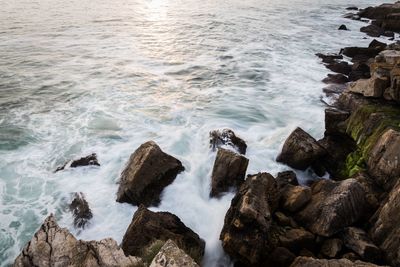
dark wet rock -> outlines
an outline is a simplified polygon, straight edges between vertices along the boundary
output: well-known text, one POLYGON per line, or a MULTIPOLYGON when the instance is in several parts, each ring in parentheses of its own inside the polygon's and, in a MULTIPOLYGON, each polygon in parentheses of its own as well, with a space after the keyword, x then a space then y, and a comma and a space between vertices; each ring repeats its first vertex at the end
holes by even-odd
POLYGON ((326 257, 329 258, 334 258, 339 254, 342 249, 343 243, 341 239, 335 238, 331 238, 333 239, 328 239, 323 242, 320 253, 326 257))
POLYGON ((360 57, 360 56, 368 58, 372 58, 379 54, 383 49, 379 48, 370 47, 366 48, 362 47, 345 47, 341 51, 343 55, 353 58, 357 56, 360 57))
POLYGON ((372 7, 368 7, 364 9, 360 10, 359 15, 366 18, 373 19, 386 19, 388 15, 398 13, 400 13, 400 2, 397 2, 393 4, 383 4, 378 6, 372 7))
POLYGON ((349 249, 350 249, 356 253, 364 260, 370 262, 378 262, 381 258, 381 252, 379 248, 374 244, 372 242, 367 235, 362 229, 354 227, 349 227, 344 230, 343 235, 344 245, 349 249))
POLYGON ((350 114, 349 112, 333 108, 327 108, 329 109, 325 109, 325 133, 326 135, 339 134, 344 134, 346 131, 346 120, 349 118, 350 114))
POLYGON ((338 29, 339 30, 347 30, 349 29, 345 26, 347 25, 342 24, 338 29))
POLYGON ((371 77, 370 73, 370 69, 369 65, 363 62, 356 62, 352 65, 351 70, 351 71, 348 76, 350 81, 356 81, 360 79, 367 79, 371 77))
POLYGON ((199 267, 199 265, 188 255, 175 244, 172 240, 168 240, 162 247, 156 255, 152 261, 149 267, 184 267, 182 266, 189 267, 199 267))
POLYGON ((288 267, 293 262, 296 257, 291 251, 286 248, 282 247, 276 247, 278 248, 274 249, 270 256, 268 261, 267 262, 266 266, 283 267, 288 267))
POLYGON ((366 262, 358 261, 353 262, 347 259, 329 259, 331 260, 323 259, 317 259, 309 257, 297 257, 292 264, 291 267, 378 267, 378 265, 366 262))
POLYGON ((69 206, 74 218, 74 225, 76 228, 80 228, 84 229, 86 227, 93 215, 90 208, 88 203, 85 198, 83 192, 78 192, 80 193, 74 193, 73 195, 73 199, 69 206))
POLYGON ((379 246, 383 253, 385 258, 390 265, 395 266, 400 266, 400 255, 399 251, 400 245, 400 223, 399 225, 400 217, 400 183, 399 180, 391 191, 387 199, 371 220, 372 227, 369 233, 371 237, 375 244, 379 246))
POLYGON ((210 196, 217 197, 221 195, 222 193, 227 192, 233 189, 236 190, 244 181, 247 168, 248 164, 248 159, 241 155, 231 151, 225 149, 219 148, 214 164, 212 175, 211 191, 210 196))
POLYGON ((351 261, 355 261, 360 260, 360 257, 356 254, 353 252, 348 252, 342 255, 342 257, 343 259, 347 259, 351 261))
POLYGON ((339 182, 335 182, 331 180, 321 180, 312 184, 312 197, 310 202, 305 207, 305 208, 296 214, 295 219, 313 233, 326 237, 329 237, 358 221, 365 211, 366 207, 365 192, 362 186, 354 179, 349 179, 339 182))
POLYGON ((181 249, 183 250, 198 263, 200 262, 204 254, 205 242, 194 232, 189 228, 184 225, 178 217, 168 212, 153 212, 147 209, 145 206, 141 205, 135 213, 122 241, 121 246, 126 255, 141 256, 145 248, 149 246, 155 241, 158 240, 166 241, 170 239, 181 249))
POLYGON ((280 172, 277 174, 276 181, 278 185, 278 187, 282 187, 289 184, 294 185, 299 185, 296 174, 292 171, 283 171, 285 172, 280 172))
POLYGON ((283 226, 288 226, 294 228, 298 228, 298 224, 294 221, 294 219, 288 216, 287 216, 283 213, 279 211, 278 211, 274 213, 274 218, 276 221, 278 225, 283 226))
POLYGON ((332 71, 338 73, 342 74, 347 75, 351 72, 352 68, 351 67, 347 62, 343 61, 339 62, 333 62, 326 65, 327 68, 332 71))
POLYGON ((367 26, 365 26, 360 28, 360 31, 365 33, 369 36, 374 37, 379 37, 384 34, 385 31, 381 28, 375 25, 371 24, 367 26))
POLYGON ((348 77, 342 74, 328 74, 327 77, 321 81, 327 84, 344 84, 348 82, 350 82, 349 81, 348 77))
POLYGON ((233 199, 230 207, 226 215, 223 228, 221 232, 220 239, 225 252, 235 260, 247 265, 254 265, 259 263, 266 259, 271 252, 277 247, 277 241, 274 237, 274 229, 272 221, 272 215, 278 206, 279 196, 277 184, 273 176, 267 173, 260 173, 256 175, 248 176, 233 199))
POLYGON ((343 59, 343 56, 338 54, 327 54, 317 53, 316 56, 320 58, 321 58, 323 63, 332 63, 339 59, 343 59))
POLYGON ((84 166, 100 166, 99 161, 98 163, 97 155, 94 153, 92 153, 92 154, 70 162, 66 162, 63 166, 58 167, 55 171, 56 172, 63 170, 69 165, 69 167, 74 168, 84 166))
POLYGON ((311 166, 324 156, 326 152, 318 143, 313 137, 300 128, 296 128, 290 135, 286 140, 284 144, 281 152, 277 158, 277 161, 284 163, 292 167, 297 169, 304 170, 311 166))
POLYGON ((163 152, 155 142, 150 141, 143 144, 131 155, 127 165, 121 175, 119 188, 117 194, 117 201, 130 203, 134 205, 142 204, 147 206, 156 205, 160 202, 160 196, 164 188, 173 182, 177 175, 184 170, 184 168, 179 160, 163 152))
POLYGON ((282 205, 281 205, 283 209, 288 211, 291 212, 296 212, 309 202, 311 198, 311 190, 309 187, 299 186, 287 185, 282 191, 281 201, 282 205))
POLYGON ((282 234, 279 237, 280 246, 284 247, 295 253, 299 252, 302 248, 313 249, 315 245, 314 239, 315 239, 314 235, 311 233, 301 228, 296 228, 298 229, 291 229, 287 230, 282 234))
POLYGON ((233 148, 239 153, 244 155, 246 152, 247 147, 246 142, 242 139, 236 136, 234 132, 232 130, 228 129, 225 129, 221 130, 215 130, 211 132, 210 133, 210 145, 214 152, 217 148, 219 148, 223 146, 229 146, 233 148))
POLYGON ((330 97, 338 96, 340 94, 348 87, 344 84, 329 84, 329 85, 325 87, 322 89, 325 94, 330 97))
POLYGON ((40 228, 24 248, 21 253, 16 259, 13 266, 16 267, 41 267, 60 266, 83 267, 100 267, 123 266, 127 267, 142 266, 141 259, 131 256, 125 256, 123 251, 119 247, 116 241, 110 238, 103 239, 99 241, 87 241, 77 240, 67 229, 59 227, 53 215, 50 215, 44 222, 40 228))
POLYGON ((371 42, 368 47, 371 48, 373 48, 382 50, 386 48, 387 44, 379 41, 375 39, 372 41, 371 42))
POLYGON ((358 10, 358 7, 352 6, 348 7, 347 6, 346 10, 358 10))

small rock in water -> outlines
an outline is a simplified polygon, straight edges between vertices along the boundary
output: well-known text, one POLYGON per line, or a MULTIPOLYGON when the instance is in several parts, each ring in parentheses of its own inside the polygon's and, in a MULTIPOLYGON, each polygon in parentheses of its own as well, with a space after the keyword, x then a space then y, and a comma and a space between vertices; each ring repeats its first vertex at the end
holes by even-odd
POLYGON ((348 28, 345 26, 347 25, 342 24, 338 29, 339 30, 346 30, 347 32, 348 28))
POLYGON ((73 213, 74 221, 74 225, 76 228, 80 228, 84 229, 85 227, 89 222, 89 221, 93 216, 88 203, 85 198, 83 192, 78 192, 80 193, 74 193, 73 195, 74 197, 69 207, 72 213, 73 213))
MULTIPOLYGON (((96 166, 100 166, 99 162, 98 161, 96 153, 92 153, 91 155, 84 157, 81 158, 77 160, 73 160, 70 165, 71 168, 75 168, 77 167, 94 165, 96 166)), ((58 167, 55 171, 56 172, 63 170, 68 166, 69 162, 67 162, 62 166, 58 167)))
POLYGON ((348 7, 347 6, 346 10, 358 10, 358 7, 352 6, 348 7))
POLYGON ((247 147, 246 142, 242 139, 236 136, 234 132, 232 130, 228 129, 223 129, 222 131, 220 130, 215 130, 211 132, 210 133, 210 145, 213 151, 222 146, 230 146, 240 153, 241 154, 245 154, 246 152, 247 147))

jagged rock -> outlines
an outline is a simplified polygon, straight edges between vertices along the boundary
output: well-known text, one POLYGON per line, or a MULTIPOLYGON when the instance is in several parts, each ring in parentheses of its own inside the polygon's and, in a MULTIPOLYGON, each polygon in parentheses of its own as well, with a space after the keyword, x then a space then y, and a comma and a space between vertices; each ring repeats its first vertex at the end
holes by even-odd
POLYGON ((182 266, 191 267, 199 267, 199 265, 189 256, 175 244, 172 240, 168 240, 163 246, 156 256, 154 258, 149 267, 184 267, 182 266))
POLYGON ((299 127, 294 130, 286 140, 283 146, 282 150, 280 154, 277 158, 277 161, 284 163, 292 167, 297 169, 304 170, 309 167, 313 165, 316 161, 324 156, 326 152, 318 143, 315 139, 299 127))
POLYGON ((305 207, 305 208, 296 214, 295 219, 311 231, 312 233, 327 237, 331 236, 356 222, 363 214, 366 208, 365 192, 362 186, 354 179, 348 179, 340 182, 335 182, 331 180, 321 180, 312 184, 312 197, 310 202, 305 207))
POLYGON ((348 28, 345 26, 347 25, 342 24, 338 29, 339 30, 346 30, 347 32, 348 28))
POLYGON ((369 239, 367 235, 362 229, 354 227, 349 227, 344 230, 343 234, 343 238, 345 246, 350 249, 356 253, 364 260, 371 262, 378 262, 381 258, 381 252, 379 248, 369 239))
POLYGON ((329 109, 325 109, 325 133, 326 135, 335 134, 344 134, 346 130, 346 125, 345 121, 347 120, 350 115, 350 113, 346 111, 341 110, 332 108, 327 108, 329 109))
POLYGON ((236 189, 244 182, 245 174, 247 169, 248 163, 248 159, 241 155, 231 151, 225 149, 219 148, 214 164, 212 175, 211 191, 210 196, 217 197, 221 195, 222 193, 230 191, 232 189, 236 189))
POLYGON ((328 74, 327 77, 321 81, 327 84, 344 84, 348 82, 350 82, 349 81, 348 77, 342 74, 328 74))
POLYGON ((92 154, 85 157, 83 157, 79 159, 67 162, 62 166, 58 167, 55 171, 56 172, 63 170, 69 165, 69 167, 74 168, 84 166, 89 166, 91 165, 100 166, 99 161, 98 163, 97 155, 94 153, 92 153, 92 154))
POLYGON ((325 241, 324 242, 321 247, 321 254, 329 258, 335 258, 339 253, 342 249, 343 244, 342 240, 341 240, 337 238, 332 238, 334 239, 328 239, 325 241))
POLYGON ((280 172, 277 174, 276 181, 278 185, 280 188, 285 186, 289 184, 294 185, 299 185, 296 174, 292 171, 283 171, 285 172, 280 172))
POLYGON ((314 243, 314 238, 315 238, 313 234, 303 229, 299 228, 295 229, 290 229, 286 231, 282 234, 279 237, 280 246, 284 247, 294 252, 298 252, 303 248, 311 249, 314 247, 315 241, 314 243))
POLYGON ((380 26, 385 30, 400 31, 400 21, 399 17, 400 9, 400 2, 397 2, 393 4, 383 4, 379 6, 373 7, 369 7, 360 11, 358 16, 365 17, 371 19, 375 19, 380 26))
POLYGON ((334 62, 327 64, 326 67, 327 68, 332 71, 338 73, 342 74, 347 75, 351 72, 352 68, 351 67, 348 63, 344 61, 338 62, 334 61, 334 62))
POLYGON ((355 62, 351 67, 351 71, 348 76, 350 81, 356 81, 360 79, 368 79, 371 77, 370 73, 370 69, 369 65, 364 62, 355 62))
POLYGON ((341 50, 342 54, 351 58, 359 57, 372 58, 379 54, 383 49, 383 48, 370 47, 366 48, 362 47, 346 47, 341 50))
POLYGON ((106 267, 125 266, 127 267, 142 266, 142 261, 138 258, 124 255, 124 253, 113 239, 109 238, 98 241, 85 241, 77 240, 67 229, 59 227, 53 215, 50 215, 44 222, 40 228, 35 234, 31 241, 30 240, 21 253, 16 259, 13 266, 16 267, 41 267, 60 266, 83 267, 106 267))
POLYGON ((367 105, 370 101, 371 100, 365 98, 362 96, 358 94, 347 91, 344 91, 340 96, 336 104, 337 104, 338 108, 342 109, 343 110, 349 111, 352 113, 361 107, 367 105))
POLYGON ((343 59, 343 56, 338 54, 327 54, 317 53, 316 56, 320 58, 321 58, 323 63, 332 63, 336 61, 338 59, 343 59))
POLYGON ((256 175, 248 176, 233 199, 230 207, 225 217, 224 225, 220 235, 220 239, 225 252, 234 259, 244 264, 253 265, 260 263, 264 259, 276 248, 277 242, 273 237, 274 233, 272 225, 272 215, 278 204, 279 197, 277 184, 273 176, 267 173, 260 173, 256 175))
POLYGON ((210 133, 210 145, 214 152, 217 148, 219 148, 223 146, 229 146, 233 148, 239 153, 244 155, 246 152, 247 147, 246 142, 242 139, 236 136, 234 132, 232 130, 228 129, 223 129, 222 131, 220 130, 215 130, 211 132, 210 133))
POLYGON ((378 245, 384 254, 386 260, 393 266, 400 266, 400 255, 399 251, 400 245, 400 223, 399 225, 400 217, 400 181, 398 181, 394 188, 391 191, 387 200, 377 212, 371 220, 372 225, 373 225, 370 231, 370 236, 374 242, 374 243, 378 245))
POLYGON ((384 92, 390 85, 390 81, 389 74, 386 70, 382 69, 376 69, 372 75, 370 79, 361 79, 353 83, 349 84, 348 90, 352 92, 361 94, 367 97, 373 97, 378 98, 382 97, 384 92))
POLYGON ((374 178, 378 183, 386 189, 391 189, 398 179, 400 175, 400 132, 393 129, 387 129, 377 141, 370 152, 367 164, 369 172, 374 178))
POLYGON ((89 207, 89 205, 85 198, 83 192, 78 192, 80 193, 74 193, 73 195, 73 199, 69 206, 70 209, 73 214, 74 220, 74 225, 76 228, 80 228, 84 229, 85 227, 89 222, 89 221, 93 216, 93 215, 89 207))
POLYGON ((366 262, 358 261, 353 262, 347 259, 329 259, 331 260, 323 259, 317 259, 309 257, 297 257, 294 261, 290 267, 378 267, 378 265, 366 262))
POLYGON ((288 267, 293 262, 296 257, 291 251, 283 247, 277 247, 271 254, 267 262, 266 266, 283 267, 288 267))
POLYGON ((178 217, 168 212, 153 212, 147 209, 145 206, 141 205, 135 213, 122 241, 121 246, 126 255, 140 256, 145 248, 151 245, 154 241, 159 240, 167 241, 169 239, 173 240, 177 245, 181 249, 199 263, 204 255, 205 242, 194 232, 189 228, 184 225, 178 217))
POLYGON ((283 189, 282 196, 282 208, 286 210, 291 212, 295 212, 297 211, 310 201, 311 197, 311 191, 309 187, 288 185, 283 189))
POLYGON ((178 174, 184 170, 184 168, 179 160, 163 152, 155 142, 150 141, 143 144, 131 155, 127 165, 121 175, 119 188, 117 194, 117 201, 130 203, 134 205, 142 204, 147 206, 156 205, 160 202, 160 195, 165 187, 172 183, 178 174))
POLYGON ((367 26, 365 26, 360 28, 360 31, 365 33, 369 36, 374 37, 379 37, 384 34, 385 30, 375 25, 371 24, 367 26))

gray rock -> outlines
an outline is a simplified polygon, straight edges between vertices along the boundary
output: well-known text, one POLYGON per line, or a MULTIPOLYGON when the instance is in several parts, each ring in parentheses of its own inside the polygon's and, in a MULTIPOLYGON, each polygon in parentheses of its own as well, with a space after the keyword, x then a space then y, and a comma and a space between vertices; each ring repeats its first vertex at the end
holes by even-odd
POLYGON ((329 260, 325 259, 317 259, 309 257, 297 257, 292 264, 291 267, 378 267, 378 265, 366 262, 358 261, 353 262, 347 259, 333 259, 329 260))
POLYGON ((184 267, 182 266, 189 267, 199 267, 199 265, 189 256, 175 244, 172 240, 168 240, 163 246, 156 256, 154 258, 149 267, 184 267))

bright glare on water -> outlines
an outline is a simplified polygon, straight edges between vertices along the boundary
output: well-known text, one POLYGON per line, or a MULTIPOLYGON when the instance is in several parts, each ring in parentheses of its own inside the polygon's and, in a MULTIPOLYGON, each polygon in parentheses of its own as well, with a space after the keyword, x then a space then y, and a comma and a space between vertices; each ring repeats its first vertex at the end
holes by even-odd
MULTIPOLYGON (((136 208, 130 205, 114 202, 119 175, 130 155, 139 145, 149 140, 155 140, 164 151, 180 159, 187 168, 163 193, 161 206, 151 209, 173 212, 207 242, 204 266, 227 266, 230 262, 222 252, 219 235, 233 192, 218 200, 209 198, 211 171, 215 155, 209 148, 208 132, 214 129, 231 128, 248 143, 249 173, 264 171, 274 174, 288 168, 274 161, 284 140, 296 126, 301 126, 317 138, 323 136, 322 78, 328 73, 313 54, 317 52, 337 52, 342 46, 367 44, 371 41, 358 31, 364 23, 341 18, 349 4, 364 7, 381 3, 373 0, 335 1, 295 0, 267 1, 211 0, 70 0, 0 0, 0 265, 8 267, 48 214, 55 213, 61 226, 70 229, 78 238, 87 240, 111 237, 120 242, 136 208), (90 228, 80 232, 73 228, 71 215, 65 207, 71 192, 84 192, 94 215, 90 228), (53 173, 56 168, 67 160, 92 153, 97 152, 101 167, 85 167, 53 173), (339 25, 345 23, 351 31, 337 31, 339 25)), ((309 173, 297 172, 301 179, 308 177, 309 173)))

